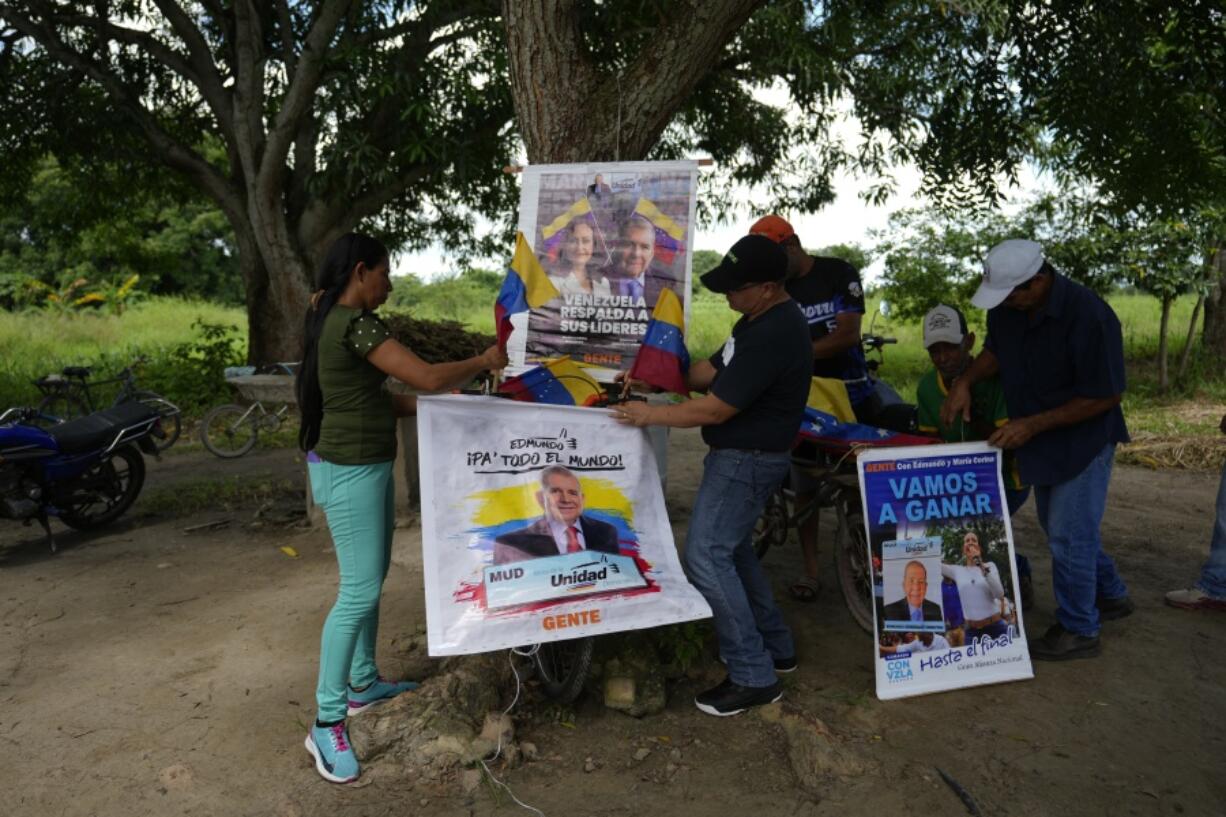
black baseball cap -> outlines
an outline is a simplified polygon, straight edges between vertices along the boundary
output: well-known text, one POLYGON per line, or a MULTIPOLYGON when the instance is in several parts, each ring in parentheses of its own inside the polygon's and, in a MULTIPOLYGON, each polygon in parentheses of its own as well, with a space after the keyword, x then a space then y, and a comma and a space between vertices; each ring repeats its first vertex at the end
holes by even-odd
POLYGON ((749 284, 782 281, 786 276, 787 256, 779 244, 763 235, 748 235, 738 240, 714 269, 701 276, 702 283, 710 290, 717 293, 726 293, 749 284))

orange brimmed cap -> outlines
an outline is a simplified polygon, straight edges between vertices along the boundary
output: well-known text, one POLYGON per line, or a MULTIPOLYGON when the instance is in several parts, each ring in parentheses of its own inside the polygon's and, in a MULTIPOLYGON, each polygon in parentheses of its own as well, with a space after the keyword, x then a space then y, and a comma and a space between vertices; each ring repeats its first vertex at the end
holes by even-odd
POLYGON ((797 234, 789 222, 777 215, 771 214, 760 218, 750 227, 749 234, 764 236, 779 244, 797 234))

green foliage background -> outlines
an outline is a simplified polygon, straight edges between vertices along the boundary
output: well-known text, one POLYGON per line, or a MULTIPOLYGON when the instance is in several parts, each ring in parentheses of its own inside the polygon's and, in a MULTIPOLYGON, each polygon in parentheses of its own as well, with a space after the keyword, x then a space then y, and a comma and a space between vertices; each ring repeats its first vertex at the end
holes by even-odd
MULTIPOLYGON (((37 403, 38 393, 32 380, 67 365, 94 364, 102 374, 117 371, 141 354, 150 359, 141 376, 143 384, 181 403, 191 412, 233 398, 221 378, 221 367, 240 363, 244 340, 245 314, 242 308, 176 297, 152 297, 119 315, 101 313, 57 315, 35 310, 5 314, 0 322, 0 407, 37 403), (228 345, 206 339, 197 323, 234 327, 226 336, 228 345)), ((1157 345, 1158 318, 1152 296, 1116 290, 1108 298, 1123 324, 1130 381, 1124 404, 1131 428, 1166 434, 1214 434, 1219 416, 1187 417, 1168 408, 1184 400, 1226 404, 1226 378, 1207 361, 1198 361, 1192 386, 1165 396, 1157 393, 1152 359, 1157 345)), ((458 320, 476 331, 493 332, 493 301, 501 278, 487 270, 476 270, 451 278, 427 283, 410 276, 395 278, 391 310, 407 312, 418 318, 458 320)), ((922 346, 919 323, 893 315, 887 319, 877 316, 874 331, 899 338, 899 344, 886 348, 881 375, 905 396, 913 395, 919 379, 930 365, 922 346)), ((727 308, 724 298, 695 286, 687 344, 694 359, 712 354, 726 337, 737 316, 727 308)), ((1173 320, 1186 323, 1194 306, 1191 295, 1175 300, 1173 320)), ((971 328, 982 338, 982 313, 968 312, 971 328)), ((874 294, 869 300, 867 325, 880 299, 874 294)), ((1178 351, 1183 338, 1174 339, 1173 353, 1178 351)))

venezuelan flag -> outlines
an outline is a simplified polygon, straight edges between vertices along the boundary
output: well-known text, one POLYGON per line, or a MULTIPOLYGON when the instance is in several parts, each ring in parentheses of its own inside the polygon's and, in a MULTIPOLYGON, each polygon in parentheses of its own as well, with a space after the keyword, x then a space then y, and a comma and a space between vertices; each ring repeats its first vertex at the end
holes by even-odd
POLYGON ((568 357, 558 357, 550 360, 502 383, 497 392, 517 401, 579 406, 591 406, 603 402, 605 393, 601 385, 568 357))
POLYGON ((665 265, 671 265, 676 254, 685 250, 685 228, 678 224, 648 199, 640 197, 634 209, 634 213, 648 220, 655 229, 655 258, 665 265))
POLYGON ((495 322, 498 345, 505 349, 506 342, 512 332, 511 315, 538 307, 557 297, 559 293, 536 258, 522 233, 517 233, 515 251, 506 277, 495 303, 495 322))
POLYGON ((823 446, 843 449, 855 446, 872 446, 877 447, 923 445, 941 442, 938 439, 896 432, 856 422, 845 384, 837 379, 813 377, 800 431, 801 438, 823 446))
POLYGON ((647 326, 644 340, 630 369, 629 377, 684 396, 690 394, 686 379, 690 361, 684 342, 684 313, 680 302, 673 290, 663 289, 647 326))
MULTIPOLYGON (((591 206, 586 196, 577 201, 542 229, 543 252, 551 259, 556 259, 560 247, 565 237, 564 231, 575 219, 583 217, 591 217, 591 206)), ((593 230, 595 226, 593 222, 593 230)))

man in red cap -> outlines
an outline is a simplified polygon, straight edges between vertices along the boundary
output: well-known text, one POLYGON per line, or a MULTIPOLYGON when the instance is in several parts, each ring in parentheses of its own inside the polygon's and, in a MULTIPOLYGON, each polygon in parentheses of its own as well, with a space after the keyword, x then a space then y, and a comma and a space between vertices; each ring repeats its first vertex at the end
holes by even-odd
MULTIPOLYGON (((861 422, 875 424, 877 408, 860 340, 861 318, 864 312, 864 295, 859 271, 844 259, 811 255, 805 251, 791 224, 780 216, 771 214, 758 219, 748 233, 767 237, 784 248, 788 261, 787 292, 800 307, 809 325, 813 359, 812 375, 844 381, 853 410, 861 422)), ((789 593, 799 601, 814 601, 817 594, 819 513, 815 511, 799 530, 806 572, 789 587, 789 593)), ((818 485, 803 469, 792 467, 791 484, 797 495, 798 507, 812 504, 818 485)))

